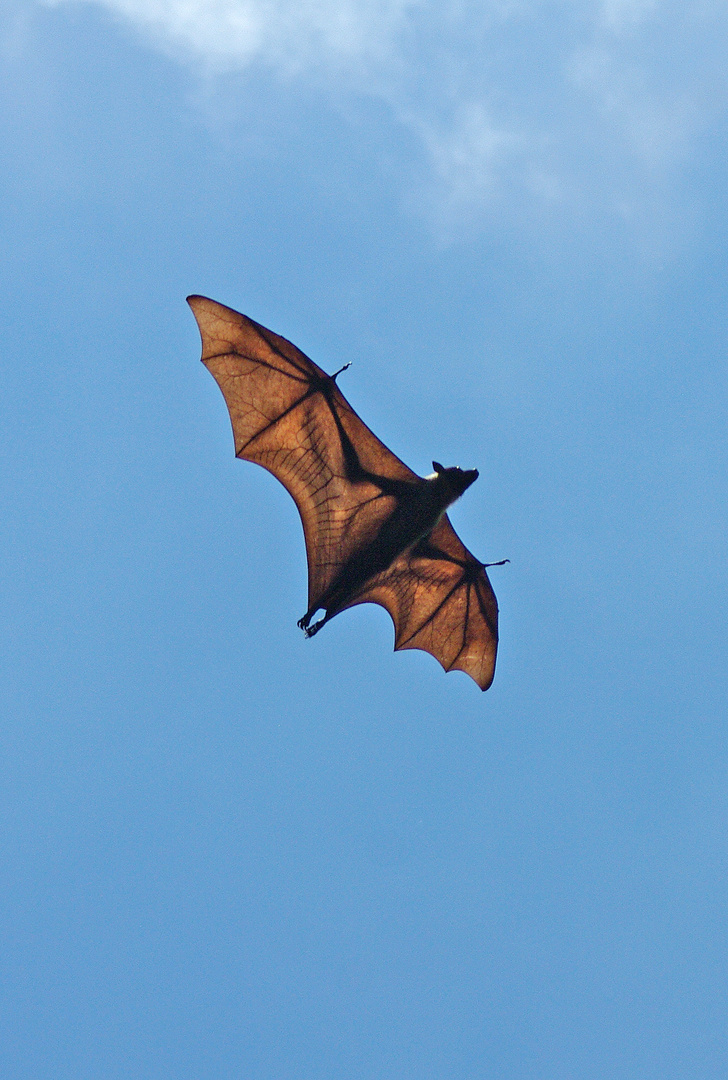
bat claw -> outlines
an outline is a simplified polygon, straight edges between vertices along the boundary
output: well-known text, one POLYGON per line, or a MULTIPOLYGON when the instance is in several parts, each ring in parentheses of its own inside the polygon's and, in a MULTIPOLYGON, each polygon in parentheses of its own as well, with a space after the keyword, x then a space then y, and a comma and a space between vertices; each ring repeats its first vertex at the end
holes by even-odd
POLYGON ((309 623, 310 616, 305 616, 298 620, 297 624, 304 632, 307 639, 315 635, 327 620, 326 617, 320 619, 311 625, 309 623))

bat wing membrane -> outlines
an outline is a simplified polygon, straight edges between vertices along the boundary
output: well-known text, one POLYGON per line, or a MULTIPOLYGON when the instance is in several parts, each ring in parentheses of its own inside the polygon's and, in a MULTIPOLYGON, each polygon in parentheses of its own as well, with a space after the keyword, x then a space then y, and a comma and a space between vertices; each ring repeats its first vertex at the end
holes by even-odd
POLYGON ((484 691, 493 682, 498 636, 498 606, 485 567, 464 547, 445 514, 429 537, 404 551, 387 570, 373 578, 348 606, 369 602, 377 603, 388 611, 395 626, 395 650, 420 649, 433 655, 446 671, 457 669, 469 674, 484 691))
POLYGON ((361 421, 329 376, 293 344, 233 310, 202 296, 188 297, 202 336, 202 359, 220 387, 230 414, 237 456, 264 466, 285 486, 294 499, 302 519, 306 544, 309 576, 309 609, 315 609, 345 560, 371 543, 394 508, 395 500, 375 482, 377 476, 408 483, 419 479, 361 421))

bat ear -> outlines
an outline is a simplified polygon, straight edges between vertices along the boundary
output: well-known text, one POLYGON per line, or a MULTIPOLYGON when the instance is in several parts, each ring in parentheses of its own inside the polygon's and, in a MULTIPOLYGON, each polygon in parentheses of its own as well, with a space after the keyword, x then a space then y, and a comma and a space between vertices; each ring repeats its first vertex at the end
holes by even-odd
POLYGON ((433 461, 432 463, 435 473, 439 474, 445 471, 444 467, 440 463, 433 461))

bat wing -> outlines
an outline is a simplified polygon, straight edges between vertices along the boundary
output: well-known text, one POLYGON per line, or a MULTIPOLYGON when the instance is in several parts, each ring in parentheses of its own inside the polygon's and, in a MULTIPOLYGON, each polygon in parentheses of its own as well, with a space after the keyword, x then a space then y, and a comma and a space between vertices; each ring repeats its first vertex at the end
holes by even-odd
POLYGON ((219 384, 230 413, 237 457, 259 463, 280 480, 294 498, 303 522, 309 573, 309 610, 316 608, 342 566, 353 554, 371 544, 397 504, 392 486, 384 481, 411 483, 420 479, 366 427, 340 392, 333 379, 290 342, 231 309, 199 295, 188 298, 202 336, 202 360, 219 384))
POLYGON ((374 577, 348 606, 369 602, 377 603, 389 612, 395 626, 395 650, 420 649, 433 655, 446 671, 455 669, 465 671, 484 691, 491 685, 494 675, 498 635, 498 611, 497 602, 484 566, 464 547, 445 514, 428 537, 404 551, 387 570, 374 577))

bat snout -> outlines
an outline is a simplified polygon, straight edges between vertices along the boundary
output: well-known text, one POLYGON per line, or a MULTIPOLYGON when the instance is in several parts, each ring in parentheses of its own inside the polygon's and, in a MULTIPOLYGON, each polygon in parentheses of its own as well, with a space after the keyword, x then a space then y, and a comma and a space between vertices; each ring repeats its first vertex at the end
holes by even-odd
POLYGON ((478 479, 479 473, 477 469, 470 470, 461 470, 458 479, 459 494, 461 494, 478 479))
POLYGON ((463 470, 459 468, 455 468, 447 471, 450 473, 450 482, 453 488, 460 495, 473 483, 478 479, 479 473, 477 469, 467 470, 463 470))

